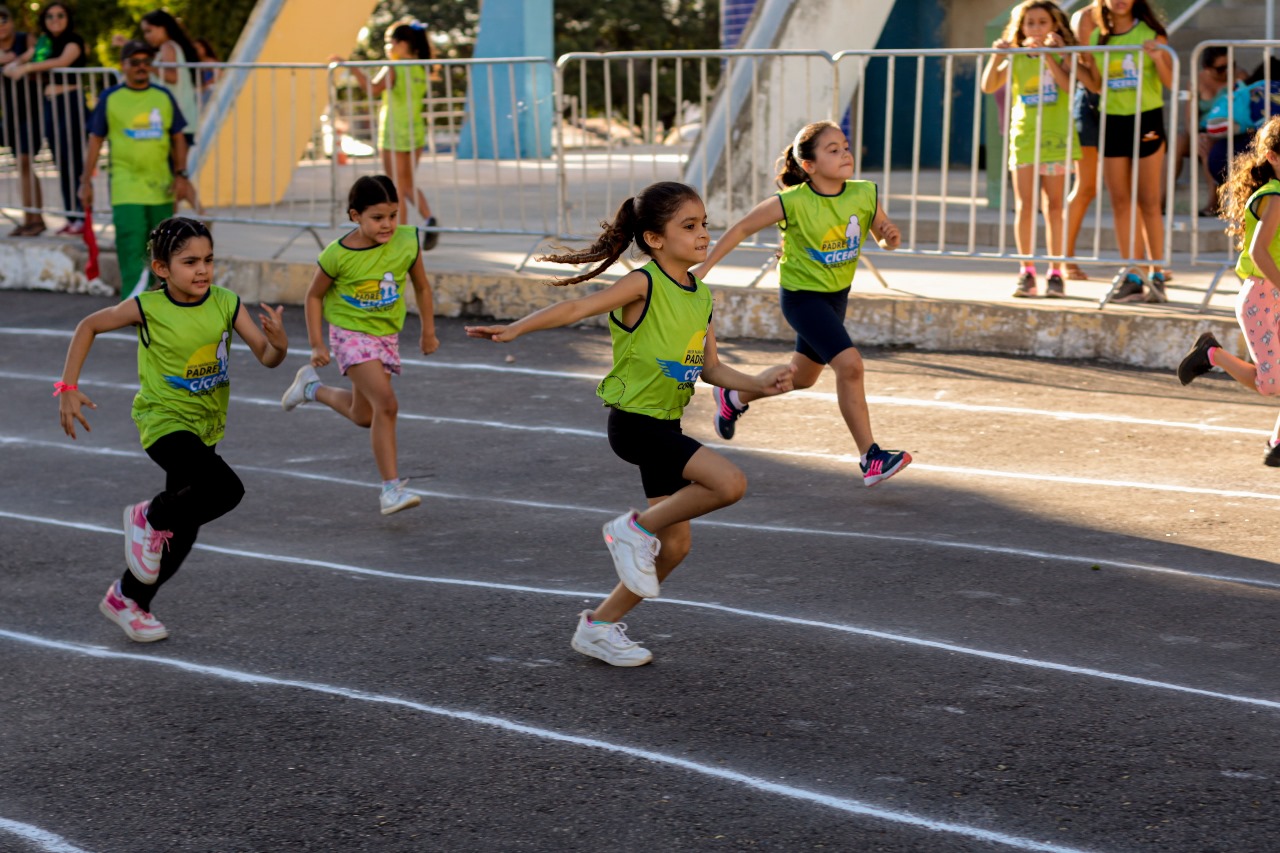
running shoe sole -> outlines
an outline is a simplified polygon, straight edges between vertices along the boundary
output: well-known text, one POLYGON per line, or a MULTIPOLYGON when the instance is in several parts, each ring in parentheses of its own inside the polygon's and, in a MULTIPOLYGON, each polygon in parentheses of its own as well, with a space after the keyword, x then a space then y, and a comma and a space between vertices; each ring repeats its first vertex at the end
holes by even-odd
POLYGON ((612 666, 623 667, 636 667, 650 663, 653 658, 651 652, 645 659, 629 660, 615 662, 608 659, 592 646, 585 644, 580 644, 576 636, 571 639, 571 648, 581 654, 599 660, 612 666))
POLYGON ((169 636, 167 629, 162 633, 158 633, 147 635, 140 635, 129 626, 121 623, 113 610, 103 598, 99 605, 100 612, 113 624, 122 629, 131 640, 142 643, 159 641, 165 639, 169 636))

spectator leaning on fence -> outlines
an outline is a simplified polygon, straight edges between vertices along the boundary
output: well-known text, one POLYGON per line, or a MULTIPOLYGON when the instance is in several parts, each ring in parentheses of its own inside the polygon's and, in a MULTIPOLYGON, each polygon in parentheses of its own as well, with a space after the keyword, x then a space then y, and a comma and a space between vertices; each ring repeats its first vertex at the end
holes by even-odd
POLYGON ((1135 270, 1128 273, 1116 294, 1115 302, 1165 302, 1165 275, 1157 263, 1164 253, 1162 201, 1164 163, 1167 150, 1162 88, 1174 88, 1172 57, 1163 49, 1167 44, 1167 33, 1148 0, 1095 0, 1093 8, 1097 27, 1090 35, 1090 45, 1125 46, 1142 50, 1110 51, 1096 55, 1081 55, 1080 77, 1091 90, 1101 93, 1105 78, 1095 61, 1098 55, 1106 65, 1105 75, 1106 94, 1101 103, 1107 117, 1102 145, 1104 179, 1111 199, 1118 248, 1123 258, 1140 257, 1138 247, 1144 247, 1150 275, 1146 280, 1135 270), (1137 203, 1136 234, 1130 234, 1131 209, 1137 203), (1133 170, 1137 170, 1137 198, 1130 198, 1133 170), (1133 160, 1135 123, 1139 138, 1136 164, 1133 160))
MULTIPOLYGON (((24 210, 23 223, 10 232, 11 237, 34 236, 46 231, 46 226, 40 212, 43 206, 41 188, 32 171, 32 154, 39 149, 41 142, 38 113, 40 107, 39 94, 34 78, 18 83, 6 76, 0 79, 0 113, 4 114, 0 127, 0 144, 10 149, 18 164, 21 199, 24 210)), ((17 32, 15 19, 8 7, 0 6, 0 66, 17 65, 33 45, 33 41, 26 32, 17 32)))
POLYGON ((34 75, 44 94, 43 107, 44 135, 49 140, 55 162, 58 168, 64 209, 68 214, 68 221, 58 234, 77 235, 83 233, 83 218, 76 191, 83 173, 84 97, 78 78, 48 74, 60 69, 85 67, 85 40, 74 30, 74 20, 70 7, 61 2, 51 2, 40 13, 40 37, 17 62, 5 68, 5 76, 18 80, 34 75))
MULTIPOLYGON (((1070 84, 1071 57, 1053 53, 1045 54, 991 55, 980 81, 984 92, 993 93, 1008 84, 1012 101, 1009 132, 1009 167, 1012 172, 1016 207, 1015 238, 1019 255, 1031 255, 1034 224, 1036 170, 1043 202, 1048 248, 1052 256, 1063 254, 1063 202, 1066 178, 1071 169, 1066 157, 1069 147, 1074 160, 1080 147, 1073 137, 1070 102, 1065 94, 1070 84)), ((1027 0, 1014 9, 1005 32, 992 46, 997 49, 1073 46, 1075 42, 1066 16, 1052 0, 1027 0)), ((1029 259, 1023 262, 1014 297, 1036 296, 1036 264, 1029 259)), ((1047 270, 1047 297, 1065 296, 1064 280, 1055 260, 1047 270)))
POLYGON ((103 92, 89 121, 88 166, 80 193, 86 207, 93 205, 92 175, 104 141, 110 142, 110 192, 121 276, 121 299, 127 299, 146 290, 150 279, 146 248, 148 234, 161 222, 173 215, 176 199, 185 199, 194 205, 194 193, 186 172, 188 148, 183 132, 187 122, 169 90, 151 83, 152 64, 156 50, 145 42, 136 40, 128 42, 120 49, 125 82, 103 92))

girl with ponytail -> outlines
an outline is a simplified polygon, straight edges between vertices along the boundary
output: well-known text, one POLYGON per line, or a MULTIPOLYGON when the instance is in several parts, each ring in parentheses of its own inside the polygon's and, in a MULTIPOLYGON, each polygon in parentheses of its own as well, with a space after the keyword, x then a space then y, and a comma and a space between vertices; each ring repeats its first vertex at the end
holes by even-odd
MULTIPOLYGON (((805 125, 777 161, 779 193, 767 198, 726 231, 705 262, 692 271, 703 277, 744 239, 774 224, 784 233, 784 245, 779 265, 782 314, 798 335, 792 364, 796 389, 813 386, 828 363, 836 373, 838 406, 861 456, 860 465, 865 484, 870 487, 893 476, 912 462, 909 452, 883 449, 873 439, 865 392, 863 362, 844 325, 850 287, 867 234, 874 236, 883 249, 897 248, 901 234, 878 204, 878 190, 873 182, 851 180, 854 165, 847 138, 838 126, 826 120, 805 125)), ((715 430, 722 439, 732 440, 736 422, 759 394, 716 389, 715 430)))
POLYGON ((640 666, 652 660, 650 652, 628 638, 622 618, 644 598, 658 596, 660 583, 678 566, 690 550, 690 520, 739 501, 745 492, 747 478, 734 464, 681 431, 680 418, 699 378, 713 385, 768 397, 791 389, 791 366, 779 366, 751 376, 728 367, 718 360, 712 322, 712 297, 706 285, 689 273, 692 266, 705 260, 709 242, 704 204, 692 188, 672 181, 649 186, 623 203, 591 248, 541 258, 565 264, 596 263, 590 272, 553 282, 561 286, 591 280, 609 269, 633 243, 652 260, 605 289, 546 307, 508 325, 466 326, 468 336, 504 343, 530 332, 569 325, 608 312, 614 365, 596 390, 608 411, 608 438, 616 455, 639 468, 648 507, 642 511, 630 510, 604 525, 603 535, 621 583, 592 611, 581 612, 570 644, 576 651, 616 666, 640 666))

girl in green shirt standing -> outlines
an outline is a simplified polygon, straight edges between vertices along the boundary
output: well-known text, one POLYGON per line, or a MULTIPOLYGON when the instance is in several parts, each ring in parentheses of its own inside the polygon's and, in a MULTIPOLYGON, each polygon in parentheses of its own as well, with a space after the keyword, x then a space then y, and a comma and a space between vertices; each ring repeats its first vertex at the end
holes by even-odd
MULTIPOLYGON (((1070 60, 1059 54, 992 55, 984 68, 981 83, 983 91, 990 94, 1008 86, 1011 101, 1009 135, 1009 166, 1013 176, 1016 217, 1015 239, 1019 255, 1031 255, 1035 208, 1034 189, 1038 170, 1049 253, 1054 256, 1063 254, 1063 205, 1066 177, 1072 166, 1067 160, 1069 147, 1073 161, 1079 157, 1080 148, 1071 119, 1070 60)), ((1075 41, 1065 14, 1050 0, 1027 0, 1015 8, 1003 36, 991 45, 996 49, 1072 46, 1075 41)), ((1014 297, 1029 297, 1037 295, 1035 262, 1028 258, 1022 265, 1014 297)), ((1051 261, 1047 272, 1046 297, 1065 296, 1064 279, 1056 261, 1051 261)))
MULTIPOLYGON (((878 204, 878 189, 873 182, 852 180, 854 165, 847 138, 837 125, 823 120, 804 126, 777 161, 779 193, 764 200, 727 231, 695 274, 703 277, 741 241, 768 226, 777 225, 785 234, 779 267, 781 311, 797 334, 793 363, 795 388, 811 388, 827 364, 835 371, 839 410, 861 455, 860 466, 865 486, 873 486, 895 475, 912 461, 909 452, 882 449, 873 438, 865 391, 863 362, 844 325, 850 289, 864 242, 870 233, 885 250, 898 247, 901 234, 878 204)), ((715 428, 720 438, 731 440, 738 420, 758 394, 717 389, 715 428)))
POLYGON ((187 218, 171 218, 159 224, 150 237, 151 268, 164 286, 89 315, 78 324, 70 344, 61 380, 54 383, 63 430, 74 440, 76 422, 90 431, 82 407, 98 408, 76 384, 96 335, 129 326, 138 327, 138 369, 141 385, 131 408, 144 450, 166 473, 165 488, 150 500, 124 507, 126 572, 113 583, 100 603, 99 610, 135 641, 152 642, 169 636, 166 627, 150 613, 151 602, 159 587, 175 575, 194 543, 200 527, 234 509, 245 493, 240 479, 215 450, 224 433, 229 395, 229 351, 231 331, 239 335, 262 364, 274 368, 286 357, 288 341, 281 323, 282 308, 262 305, 261 332, 233 292, 213 285, 212 238, 204 224, 187 218))
POLYGON ((581 611, 571 645, 576 651, 616 666, 638 666, 650 662, 652 654, 627 637, 622 618, 644 598, 658 596, 661 584, 690 551, 690 520, 739 501, 746 491, 746 476, 728 460, 682 432, 679 420, 699 378, 713 385, 766 396, 791 390, 791 366, 779 366, 751 377, 719 362, 712 323, 712 298, 706 285, 690 273, 691 267, 705 260, 709 241, 704 204, 691 186, 662 181, 627 199, 595 244, 585 251, 541 258, 563 264, 600 263, 589 272, 555 283, 565 285, 591 280, 611 267, 632 243, 653 260, 605 289, 543 308, 509 325, 466 326, 468 336, 503 343, 533 331, 560 327, 608 312, 614 364, 596 392, 609 409, 608 434, 612 450, 626 462, 638 466, 649 508, 639 512, 630 510, 604 525, 603 534, 621 582, 594 611, 581 611))
MULTIPOLYGON (((1165 254, 1162 209, 1164 163, 1167 151, 1163 104, 1163 88, 1175 89, 1171 55, 1162 47, 1168 44, 1167 33, 1148 0, 1095 0, 1093 9, 1097 26, 1090 34, 1090 45, 1129 46, 1129 50, 1096 54, 1105 67, 1105 96, 1100 100, 1106 121, 1102 142, 1103 176, 1112 204, 1113 223, 1119 250, 1124 258, 1138 257, 1141 249, 1149 261, 1156 262, 1165 254), (1135 168, 1137 172, 1137 196, 1131 195, 1135 168), (1130 234, 1130 218, 1135 218, 1137 235, 1130 234), (1133 158, 1135 132, 1138 136, 1137 162, 1133 158)), ((1120 302, 1167 302, 1165 273, 1156 263, 1151 263, 1148 280, 1130 270, 1113 299, 1120 302)), ((1092 91, 1103 93, 1104 77, 1093 56, 1082 53, 1079 72, 1082 82, 1092 91)))

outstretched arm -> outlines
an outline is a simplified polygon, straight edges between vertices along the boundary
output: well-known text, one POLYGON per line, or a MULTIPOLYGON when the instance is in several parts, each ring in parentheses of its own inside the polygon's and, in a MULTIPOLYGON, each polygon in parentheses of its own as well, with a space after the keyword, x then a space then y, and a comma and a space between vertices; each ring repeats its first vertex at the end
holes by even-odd
POLYGON ((648 279, 643 272, 636 270, 624 276, 610 287, 578 298, 564 301, 542 308, 509 325, 469 326, 465 327, 468 336, 500 342, 508 342, 526 333, 569 325, 591 316, 603 314, 646 299, 648 291, 648 279))
POLYGON ((784 220, 786 214, 779 196, 773 196, 761 202, 744 217, 730 227, 714 246, 706 261, 694 267, 689 271, 697 278, 703 281, 712 268, 748 237, 769 226, 784 220))
POLYGON ((704 347, 704 368, 700 378, 707 383, 731 390, 755 392, 763 396, 772 396, 792 390, 795 367, 790 364, 767 369, 756 375, 745 374, 719 361, 713 327, 709 325, 704 347))
POLYGON ((265 366, 273 368, 279 365, 287 356, 288 340, 281 322, 283 307, 279 305, 274 309, 265 303, 259 303, 263 312, 258 315, 262 327, 261 332, 243 305, 239 306, 233 325, 234 330, 245 342, 258 360, 265 366))
POLYGON ((94 410, 98 407, 77 387, 80 373, 96 336, 102 333, 141 323, 141 314, 136 300, 131 299, 90 314, 77 325, 68 349, 61 378, 56 393, 59 398, 60 421, 65 433, 72 438, 76 439, 75 426, 77 420, 89 433, 91 429, 81 410, 82 405, 94 410))

